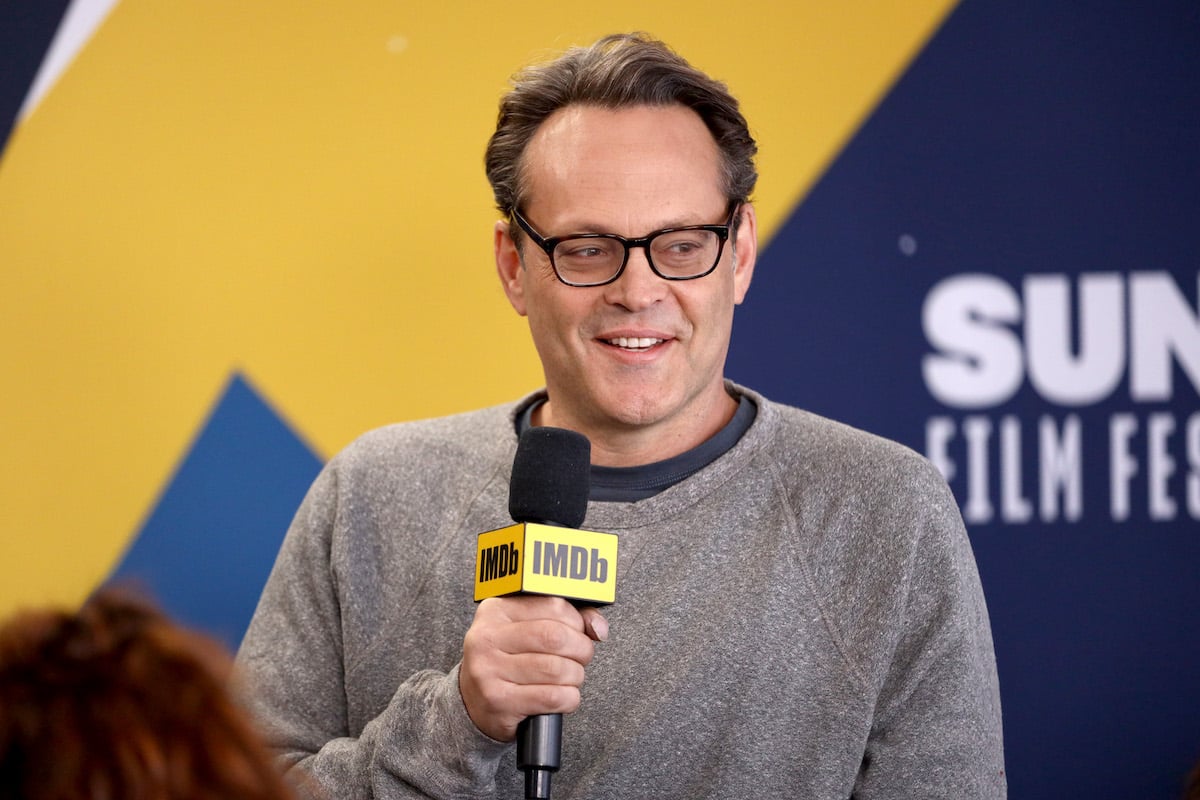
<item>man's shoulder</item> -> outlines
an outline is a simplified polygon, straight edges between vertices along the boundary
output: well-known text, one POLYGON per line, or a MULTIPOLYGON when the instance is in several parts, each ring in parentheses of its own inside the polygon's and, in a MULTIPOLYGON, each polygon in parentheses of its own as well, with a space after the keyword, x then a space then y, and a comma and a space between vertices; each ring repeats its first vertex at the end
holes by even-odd
POLYGON ((769 399, 759 393, 739 387, 739 391, 752 399, 759 408, 758 418, 770 439, 781 451, 809 456, 838 457, 859 460, 866 457, 905 461, 915 458, 919 460, 924 459, 908 446, 883 436, 808 410, 769 399))
POLYGON ((512 415, 515 402, 441 416, 391 423, 366 431, 354 440, 351 447, 368 447, 399 442, 419 443, 423 442, 483 435, 495 435, 502 430, 512 430, 512 415))
POLYGON ((946 552, 956 551, 965 533, 956 501, 944 477, 926 457, 902 443, 796 407, 760 399, 762 467, 773 472, 806 531, 814 564, 837 563, 844 553, 889 554, 874 563, 885 571, 908 562, 918 537, 924 537, 926 546, 946 552))
POLYGON ((424 465, 423 469, 462 468, 472 463, 489 462, 507 456, 510 461, 516 442, 514 416, 523 400, 444 416, 392 423, 372 429, 360 435, 334 457, 342 470, 370 469, 398 461, 424 465))
POLYGON ((927 458, 903 443, 805 409, 770 400, 750 390, 742 390, 758 404, 762 447, 783 470, 794 474, 798 472, 823 481, 846 481, 866 486, 917 484, 941 484, 945 481, 927 458))

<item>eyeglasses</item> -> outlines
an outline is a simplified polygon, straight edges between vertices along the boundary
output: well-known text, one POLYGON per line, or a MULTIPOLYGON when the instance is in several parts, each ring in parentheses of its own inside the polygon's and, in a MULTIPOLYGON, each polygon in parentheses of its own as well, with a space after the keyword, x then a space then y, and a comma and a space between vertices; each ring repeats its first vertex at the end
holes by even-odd
POLYGON ((626 238, 615 234, 595 233, 580 233, 548 238, 541 236, 515 208, 513 214, 518 224, 549 257, 557 278, 566 285, 576 287, 594 287, 614 282, 620 277, 627 263, 631 248, 644 248, 648 262, 654 273, 665 280, 680 281, 705 277, 717 267, 740 203, 733 203, 726 223, 719 225, 701 225, 664 229, 639 238, 626 238))

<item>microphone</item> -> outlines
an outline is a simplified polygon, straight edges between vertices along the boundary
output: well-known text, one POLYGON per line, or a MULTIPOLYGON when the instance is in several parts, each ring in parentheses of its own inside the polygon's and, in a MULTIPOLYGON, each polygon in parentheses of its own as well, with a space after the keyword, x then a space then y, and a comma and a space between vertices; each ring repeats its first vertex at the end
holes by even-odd
POLYGON ((520 436, 513 464, 509 497, 509 514, 515 521, 543 523, 576 529, 585 519, 590 490, 590 443, 586 436, 571 430, 549 427, 529 427, 520 436))
MULTIPOLYGON (((521 593, 561 596, 583 604, 602 605, 615 601, 617 535, 575 529, 585 519, 590 486, 590 442, 581 434, 560 428, 532 427, 522 432, 514 460, 510 486, 509 513, 517 524, 478 535, 475 599, 521 593)), ((528 717, 517 726, 517 766, 525 772, 525 797, 532 800, 545 800, 550 797, 551 775, 560 768, 562 714, 547 714, 528 717)))

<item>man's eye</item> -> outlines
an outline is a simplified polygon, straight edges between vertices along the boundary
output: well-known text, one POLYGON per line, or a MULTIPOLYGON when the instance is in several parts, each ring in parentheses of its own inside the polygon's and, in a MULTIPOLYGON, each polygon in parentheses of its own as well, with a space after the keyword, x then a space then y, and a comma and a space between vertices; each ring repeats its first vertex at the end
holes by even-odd
POLYGON ((592 246, 586 246, 569 249, 562 254, 569 258, 590 258, 604 255, 605 251, 598 247, 592 246))
POLYGON ((615 257, 619 257, 620 247, 619 243, 601 239, 582 240, 562 242, 555 251, 556 258, 576 262, 609 260, 615 257))

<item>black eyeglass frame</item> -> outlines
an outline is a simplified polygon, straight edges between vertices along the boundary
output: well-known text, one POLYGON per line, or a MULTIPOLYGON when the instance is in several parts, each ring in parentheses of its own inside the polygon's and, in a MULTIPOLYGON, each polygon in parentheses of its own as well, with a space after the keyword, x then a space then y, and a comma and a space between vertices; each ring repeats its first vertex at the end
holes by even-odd
POLYGON ((683 226, 655 231, 644 237, 628 238, 616 234, 598 233, 577 233, 547 238, 538 233, 515 207, 512 214, 519 226, 539 248, 547 254, 556 278, 565 285, 578 288, 588 288, 606 285, 618 280, 627 266, 631 249, 640 247, 645 251, 647 263, 658 277, 670 281, 686 281, 705 277, 713 272, 720 262, 726 241, 730 238, 735 218, 741 206, 740 201, 733 201, 727 221, 723 224, 683 226), (705 272, 687 276, 672 276, 663 274, 656 266, 651 255, 650 244, 656 238, 662 235, 693 230, 709 231, 718 235, 718 249, 713 264, 705 272), (602 281, 585 283, 568 281, 560 274, 554 260, 554 251, 561 242, 574 239, 606 239, 620 242, 624 249, 622 263, 612 276, 602 281))

